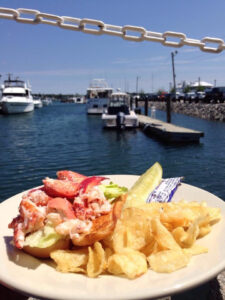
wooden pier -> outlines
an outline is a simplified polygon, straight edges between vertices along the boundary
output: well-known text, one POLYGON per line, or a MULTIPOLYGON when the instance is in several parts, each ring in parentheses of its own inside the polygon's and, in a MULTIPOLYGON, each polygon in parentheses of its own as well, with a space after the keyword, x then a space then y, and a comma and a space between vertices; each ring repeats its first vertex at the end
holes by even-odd
POLYGON ((204 132, 194 130, 182 127, 169 123, 164 122, 160 120, 156 119, 146 116, 138 114, 138 118, 140 127, 142 128, 145 133, 156 137, 166 142, 177 143, 198 143, 200 139, 200 137, 204 137, 204 132))

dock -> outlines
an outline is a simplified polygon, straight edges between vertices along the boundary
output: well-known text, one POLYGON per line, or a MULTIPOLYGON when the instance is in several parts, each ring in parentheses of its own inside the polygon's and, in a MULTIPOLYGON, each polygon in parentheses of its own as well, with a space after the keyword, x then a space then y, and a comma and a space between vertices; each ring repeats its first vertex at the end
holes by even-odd
POLYGON ((138 114, 139 125, 143 130, 146 134, 151 135, 161 140, 166 142, 177 143, 198 143, 201 137, 204 137, 204 132, 194 130, 182 127, 169 123, 164 122, 160 120, 143 115, 138 114))

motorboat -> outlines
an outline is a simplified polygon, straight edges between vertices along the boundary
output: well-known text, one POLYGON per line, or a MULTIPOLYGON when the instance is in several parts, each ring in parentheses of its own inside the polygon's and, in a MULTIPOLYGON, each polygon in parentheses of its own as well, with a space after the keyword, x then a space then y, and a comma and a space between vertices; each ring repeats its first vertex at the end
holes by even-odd
POLYGON ((42 100, 43 106, 47 106, 51 104, 52 104, 52 100, 49 98, 45 98, 42 100))
POLYGON ((107 103, 108 105, 109 98, 113 92, 113 88, 109 87, 107 83, 104 79, 94 79, 87 90, 86 99, 86 108, 87 114, 89 114, 102 115, 103 111, 107 108, 107 103))
POLYGON ((134 111, 130 107, 130 99, 128 94, 123 92, 118 91, 113 93, 112 92, 107 108, 102 115, 103 125, 106 128, 112 128, 121 129, 130 128, 134 128, 138 127, 138 119, 134 111))
POLYGON ((81 104, 85 104, 85 97, 83 96, 76 96, 78 97, 74 97, 74 103, 81 104))
POLYGON ((33 99, 34 103, 34 108, 42 108, 43 106, 43 105, 42 101, 38 98, 34 97, 33 99))
POLYGON ((85 104, 85 97, 83 96, 73 96, 75 97, 71 97, 67 99, 63 99, 59 102, 64 103, 72 103, 81 104, 85 104))
POLYGON ((5 80, 1 88, 2 90, 2 95, 1 102, 2 112, 6 114, 14 114, 30 112, 34 110, 34 103, 33 98, 31 94, 31 90, 27 83, 26 83, 22 80, 17 79, 19 78, 13 79, 12 80, 11 75, 9 75, 7 80, 5 80))

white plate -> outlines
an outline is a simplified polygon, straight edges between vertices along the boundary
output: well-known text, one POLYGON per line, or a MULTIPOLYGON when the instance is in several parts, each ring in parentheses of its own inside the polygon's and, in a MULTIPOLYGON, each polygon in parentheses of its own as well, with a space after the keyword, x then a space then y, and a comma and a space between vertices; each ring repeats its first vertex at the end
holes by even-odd
MULTIPOLYGON (((160 274, 149 270, 146 274, 134 280, 130 280, 123 278, 107 275, 103 275, 96 279, 92 279, 80 274, 66 274, 58 272, 52 267, 48 261, 38 260, 22 252, 15 249, 10 243, 13 231, 7 228, 9 222, 17 215, 18 207, 21 198, 21 194, 16 195, 0 204, 0 282, 4 285, 10 288, 15 289, 25 294, 42 298, 55 299, 139 299, 159 297, 170 295, 188 289, 205 282, 214 277, 225 268, 225 257, 224 253, 225 245, 224 231, 225 225, 225 202, 212 194, 200 189, 183 183, 178 189, 174 196, 173 201, 184 199, 188 201, 205 201, 211 206, 221 208, 222 216, 222 220, 218 223, 214 225, 211 233, 199 241, 199 243, 208 247, 209 253, 192 257, 190 264, 187 267, 170 274, 160 274)), ((129 187, 137 180, 137 176, 127 175, 113 175, 109 177, 116 183, 129 187)))

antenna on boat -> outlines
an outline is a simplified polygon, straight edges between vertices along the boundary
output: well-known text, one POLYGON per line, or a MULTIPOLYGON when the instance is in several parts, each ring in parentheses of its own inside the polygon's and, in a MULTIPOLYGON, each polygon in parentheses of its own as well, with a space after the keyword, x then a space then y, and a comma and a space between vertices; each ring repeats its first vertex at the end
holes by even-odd
POLYGON ((11 78, 12 74, 10 73, 7 74, 8 77, 8 81, 11 81, 11 78))

